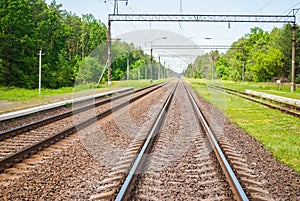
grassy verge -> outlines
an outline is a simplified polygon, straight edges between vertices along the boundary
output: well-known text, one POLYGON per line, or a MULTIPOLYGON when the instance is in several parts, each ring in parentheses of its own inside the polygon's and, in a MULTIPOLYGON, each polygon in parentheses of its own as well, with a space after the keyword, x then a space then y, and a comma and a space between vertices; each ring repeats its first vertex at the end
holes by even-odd
POLYGON ((202 81, 188 79, 187 82, 191 84, 194 89, 206 100, 213 103, 215 106, 225 112, 227 117, 234 123, 236 124, 260 142, 261 144, 272 152, 274 156, 282 162, 296 170, 300 175, 300 119, 282 113, 276 110, 270 109, 260 105, 232 95, 224 95, 220 91, 209 89, 206 86, 197 84, 202 81), (221 98, 223 101, 220 101, 221 98), (224 99, 226 103, 224 103, 224 99))
POLYGON ((212 83, 212 81, 210 80, 199 80, 196 82, 200 82, 210 84, 214 84, 226 87, 232 89, 242 91, 248 90, 252 90, 271 94, 281 96, 287 97, 289 98, 300 99, 300 91, 299 87, 295 92, 291 93, 291 88, 289 83, 282 84, 282 87, 279 89, 278 85, 275 83, 263 83, 243 82, 235 82, 229 81, 217 80, 212 83))
MULTIPOLYGON (((42 89, 41 95, 38 94, 38 89, 26 89, 13 87, 7 88, 9 87, 0 87, 0 100, 13 101, 21 101, 25 102, 30 101, 47 99, 47 97, 60 95, 65 94, 72 94, 74 91, 74 87, 68 87, 57 89, 42 89)), ((111 86, 108 87, 107 84, 100 85, 100 87, 98 87, 97 92, 100 92, 113 90, 117 88, 128 87, 132 87, 136 89, 138 88, 142 88, 150 85, 150 80, 130 80, 128 81, 113 81, 111 86)), ((77 86, 75 87, 81 90, 86 90, 95 89, 97 85, 87 85, 83 86, 77 86)), ((165 80, 155 80, 151 83, 155 84, 163 81, 165 80)))
MULTIPOLYGON (((151 84, 150 80, 129 80, 127 81, 118 81, 112 82, 112 83, 111 87, 113 88, 128 87, 132 87, 136 89, 142 88, 151 85, 151 84)), ((152 84, 154 84, 160 83, 166 81, 166 79, 161 79, 160 81, 156 80, 154 80, 153 79, 152 84)))
POLYGON ((0 100, 15 101, 28 101, 34 99, 42 99, 45 97, 55 95, 70 93, 72 93, 73 89, 73 88, 70 87, 58 89, 42 89, 42 94, 40 95, 38 94, 38 90, 18 88, 13 87, 9 88, 1 87, 0 90, 1 95, 0 100))

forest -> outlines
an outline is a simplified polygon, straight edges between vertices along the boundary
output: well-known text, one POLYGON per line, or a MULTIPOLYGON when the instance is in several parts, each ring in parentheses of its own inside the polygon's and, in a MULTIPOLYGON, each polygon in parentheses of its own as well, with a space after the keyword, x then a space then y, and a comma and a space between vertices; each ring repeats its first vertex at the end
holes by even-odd
MULTIPOLYGON (((73 86, 75 82, 97 82, 101 73, 104 69, 107 59, 106 36, 107 28, 105 24, 90 14, 79 16, 62 9, 62 5, 52 1, 49 5, 43 0, 0 0, 0 45, 0 86, 9 87, 34 88, 38 88, 38 72, 39 58, 38 53, 42 49, 42 88, 56 88, 73 86)), ((146 55, 141 49, 135 47, 131 44, 119 41, 113 41, 112 48, 113 61, 112 66, 112 80, 120 80, 126 75, 127 59, 133 69, 139 66, 150 62, 150 56, 146 55)), ((143 71, 150 70, 145 68, 140 70, 141 76, 147 74, 143 71)), ((107 79, 107 71, 104 76, 103 80, 107 79)))
MULTIPOLYGON (((224 80, 241 81, 243 78, 243 64, 244 66, 244 81, 264 82, 273 81, 277 79, 287 82, 291 80, 292 52, 292 24, 287 24, 280 28, 274 28, 270 33, 265 31, 261 28, 257 27, 252 28, 249 33, 245 35, 231 45, 231 46, 225 53, 221 53, 217 50, 212 50, 211 52, 198 56, 194 63, 188 65, 188 66, 184 73, 186 77, 199 78, 219 78, 224 80)), ((295 71, 295 77, 296 83, 300 83, 300 48, 299 44, 300 40, 300 31, 298 27, 296 34, 297 42, 296 40, 295 71)))
MULTIPOLYGON (((77 82, 83 84, 87 82, 97 83, 103 72, 103 81, 107 80, 107 71, 105 71, 107 57, 106 36, 107 28, 105 24, 90 14, 80 16, 62 9, 62 5, 52 1, 49 5, 43 0, 0 0, 0 86, 7 87, 17 87, 33 89, 38 87, 39 72, 38 67, 39 59, 38 52, 42 49, 42 87, 54 89, 64 87, 72 87, 77 82)), ((269 33, 258 27, 252 28, 250 32, 232 44, 224 54, 214 50, 206 54, 198 56, 194 63, 188 65, 184 73, 186 77, 201 78, 209 78, 213 77, 227 80, 242 81, 242 67, 244 62, 244 80, 257 82, 270 81, 275 78, 281 78, 285 80, 290 80, 291 72, 292 27, 289 23, 280 28, 275 28, 269 33)), ((130 77, 135 79, 140 78, 158 78, 158 68, 160 68, 161 78, 167 74, 164 66, 159 66, 154 60, 155 67, 149 66, 151 58, 139 48, 125 42, 114 40, 112 44, 112 80, 126 79, 128 63, 130 67, 130 77)), ((296 81, 300 84, 300 48, 299 44, 300 30, 297 29, 296 62, 296 81)))

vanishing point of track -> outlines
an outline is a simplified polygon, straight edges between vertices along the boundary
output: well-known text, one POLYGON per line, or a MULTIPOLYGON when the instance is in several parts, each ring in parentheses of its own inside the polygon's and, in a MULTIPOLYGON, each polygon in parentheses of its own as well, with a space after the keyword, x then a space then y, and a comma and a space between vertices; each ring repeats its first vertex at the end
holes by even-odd
POLYGON ((113 200, 159 200, 167 198, 176 199, 179 192, 184 195, 181 199, 185 200, 195 198, 211 200, 248 200, 247 196, 231 166, 238 163, 237 168, 243 163, 224 141, 220 147, 219 143, 198 107, 197 102, 187 86, 180 80, 171 91, 155 121, 149 132, 145 134, 137 133, 135 138, 124 152, 122 156, 105 179, 101 181, 98 190, 99 193, 92 196, 91 200, 100 200, 104 199, 113 200), (173 117, 178 118, 178 113, 181 124, 178 128, 175 136, 164 136, 173 134, 169 130, 175 123, 173 117), (174 112, 177 104, 180 108, 177 114, 169 114, 174 112), (168 146, 173 139, 177 138, 177 143, 168 146), (222 150, 226 150, 226 157, 222 150), (175 154, 179 154, 177 159, 175 154), (185 129, 179 129, 181 126, 185 129), (198 189, 207 189, 202 191, 198 189))

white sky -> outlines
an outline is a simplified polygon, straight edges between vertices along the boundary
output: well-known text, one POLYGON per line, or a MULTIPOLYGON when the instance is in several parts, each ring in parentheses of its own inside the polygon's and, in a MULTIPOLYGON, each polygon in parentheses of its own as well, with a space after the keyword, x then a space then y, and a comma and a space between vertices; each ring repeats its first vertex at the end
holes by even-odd
MULTIPOLYGON (((161 30, 170 31, 181 35, 186 38, 199 45, 230 45, 241 37, 250 32, 250 28, 255 27, 260 27, 267 31, 275 27, 282 27, 283 24, 242 23, 231 23, 228 29, 228 23, 175 23, 125 22, 112 22, 112 38, 117 38, 121 35, 129 32, 147 29, 161 30), (211 38, 209 41, 204 38, 211 38)), ((284 15, 291 14, 290 11, 294 8, 300 8, 300 0, 182 0, 182 14, 189 14, 261 14, 284 15)), ((119 13, 126 14, 132 13, 137 14, 151 13, 152 14, 181 14, 180 0, 128 0, 128 5, 121 1, 119 3, 119 13)), ((107 18, 108 14, 113 13, 113 0, 108 1, 100 0, 58 0, 55 2, 63 4, 63 8, 79 15, 91 13, 98 19, 107 24, 107 18)), ((300 12, 296 15, 298 24, 299 24, 300 12)), ((47 0, 49 3, 51 0, 47 0)))

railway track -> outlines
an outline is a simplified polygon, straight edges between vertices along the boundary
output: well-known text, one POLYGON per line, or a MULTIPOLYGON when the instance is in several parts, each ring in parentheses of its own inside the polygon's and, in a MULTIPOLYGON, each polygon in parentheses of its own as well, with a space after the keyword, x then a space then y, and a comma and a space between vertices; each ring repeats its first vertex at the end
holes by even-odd
POLYGON ((257 190, 260 183, 253 180, 252 175, 248 170, 246 164, 230 146, 225 138, 217 140, 201 112, 191 92, 185 87, 183 82, 180 80, 170 93, 162 109, 152 127, 147 134, 136 133, 136 137, 130 144, 124 154, 118 161, 104 180, 101 181, 97 191, 98 193, 91 196, 90 200, 158 200, 173 199, 190 200, 194 199, 213 200, 248 200, 248 195, 252 198, 263 200, 267 200, 266 192, 257 190), (247 194, 243 190, 247 189, 247 194), (231 166, 235 166, 234 170, 231 166))
MULTIPOLYGON (((93 109, 98 107, 118 100, 129 96, 133 93, 138 93, 141 91, 143 91, 156 86, 161 86, 167 83, 163 83, 162 85, 154 85, 150 86, 140 89, 136 90, 133 92, 128 92, 115 96, 114 97, 113 94, 108 95, 113 97, 109 98, 99 97, 97 98, 101 100, 96 100, 96 102, 94 98, 87 99, 80 101, 76 102, 74 106, 73 105, 73 110, 69 110, 69 111, 53 115, 49 117, 22 125, 24 123, 20 122, 21 126, 19 126, 0 132, 0 142, 5 139, 11 138, 15 136, 43 126, 72 116, 77 115, 81 113, 86 112, 93 109)), ((25 115, 21 118, 25 118, 29 115, 25 115)), ((46 109, 47 112, 50 109, 46 109)), ((51 108, 54 109, 58 109, 56 108, 51 108)))
POLYGON ((69 110, 72 110, 72 105, 87 105, 87 103, 92 101, 97 102, 104 99, 115 96, 116 94, 120 94, 128 92, 133 91, 133 88, 124 88, 118 90, 106 92, 104 93, 87 96, 83 96, 79 94, 75 94, 74 98, 72 100, 68 100, 35 107, 21 110, 2 114, 0 114, 0 124, 1 126, 0 131, 4 131, 9 126, 13 127, 17 127, 19 125, 28 124, 32 121, 27 121, 29 119, 33 121, 37 121, 41 119, 46 118, 53 115, 53 113, 63 113, 69 110))
POLYGON ((168 83, 163 83, 163 84, 152 86, 137 90, 133 93, 125 93, 118 96, 102 100, 94 104, 83 106, 81 106, 73 111, 71 111, 41 120, 30 124, 6 131, 1 133, 0 150, 0 172, 9 167, 27 158, 31 155, 68 136, 104 117, 147 95, 167 84, 168 83), (134 97, 130 97, 131 94, 134 97))
POLYGON ((208 87, 221 91, 225 92, 229 94, 234 95, 253 102, 260 104, 269 108, 278 110, 286 114, 288 114, 298 118, 300 118, 300 107, 296 105, 294 105, 287 103, 271 99, 263 97, 257 96, 259 95, 250 94, 243 92, 218 86, 212 85, 207 85, 208 87))

